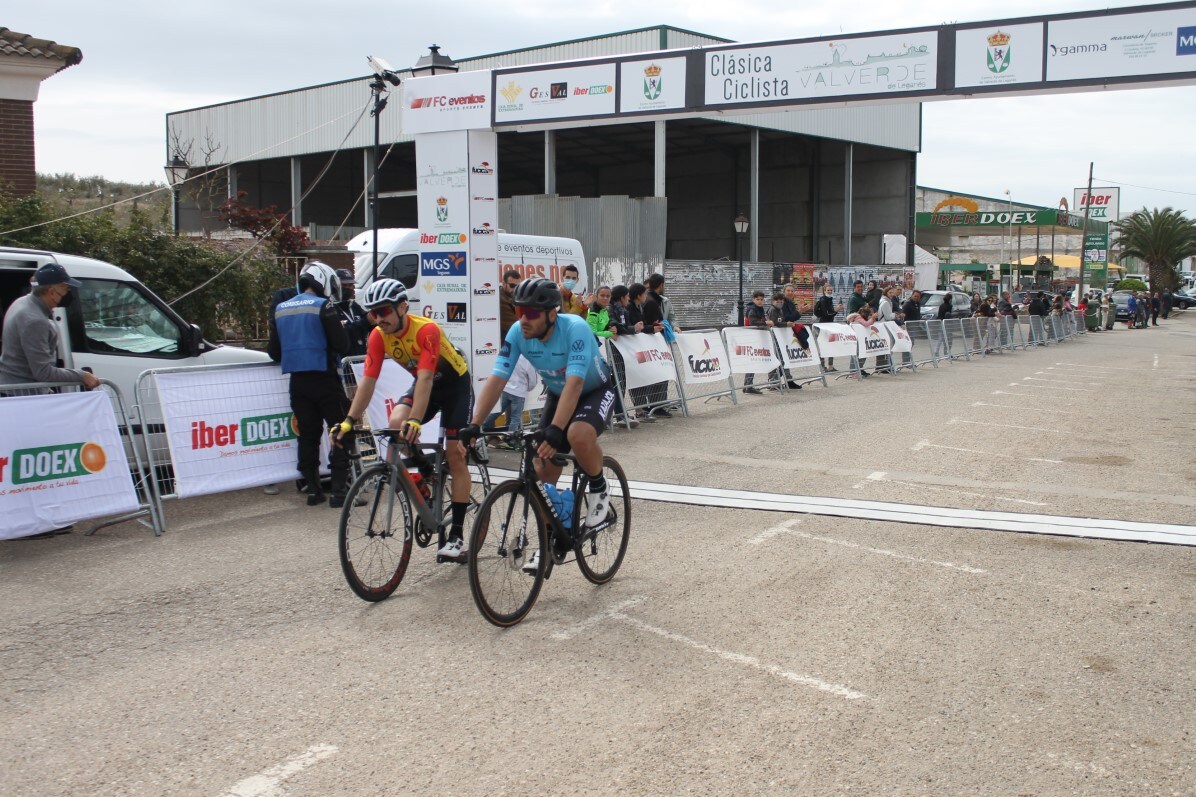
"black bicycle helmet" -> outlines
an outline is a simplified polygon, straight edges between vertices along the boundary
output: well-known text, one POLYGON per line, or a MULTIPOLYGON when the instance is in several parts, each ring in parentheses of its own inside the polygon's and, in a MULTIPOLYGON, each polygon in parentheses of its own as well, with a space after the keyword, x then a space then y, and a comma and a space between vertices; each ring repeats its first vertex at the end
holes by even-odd
POLYGON ((562 300, 561 292, 555 283, 548 279, 536 277, 524 280, 515 289, 513 296, 513 301, 516 306, 532 307, 547 310, 560 307, 562 300))

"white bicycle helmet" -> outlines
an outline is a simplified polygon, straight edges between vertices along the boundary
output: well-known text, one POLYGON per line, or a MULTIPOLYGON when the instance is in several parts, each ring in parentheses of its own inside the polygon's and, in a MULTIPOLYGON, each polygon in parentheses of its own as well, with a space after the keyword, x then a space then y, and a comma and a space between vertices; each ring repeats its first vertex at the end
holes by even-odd
POLYGON ((360 304, 365 310, 371 310, 382 305, 389 304, 396 305, 401 302, 408 301, 408 297, 404 286, 400 281, 390 278, 384 278, 371 283, 366 289, 364 293, 357 298, 360 304))
POLYGON ((336 273, 329 265, 317 260, 313 260, 308 262, 299 275, 299 284, 301 289, 313 288, 320 295, 334 301, 340 301, 341 293, 341 286, 339 278, 336 273))

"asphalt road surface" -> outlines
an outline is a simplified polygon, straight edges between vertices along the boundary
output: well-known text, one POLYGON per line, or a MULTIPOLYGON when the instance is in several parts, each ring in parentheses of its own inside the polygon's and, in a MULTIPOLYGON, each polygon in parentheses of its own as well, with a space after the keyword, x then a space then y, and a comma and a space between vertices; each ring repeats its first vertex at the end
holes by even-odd
MULTIPOLYGON (((570 566, 557 569, 525 623, 508 630, 493 629, 473 608, 464 567, 434 564, 431 550, 416 550, 405 581, 391 599, 372 606, 355 598, 339 573, 333 510, 304 507, 301 496, 250 491, 167 504, 169 532, 159 539, 132 522, 99 533, 0 543, 0 795, 522 795, 526 794, 1079 795, 1191 795, 1196 793, 1196 611, 1196 548, 642 501, 633 503, 633 539, 624 567, 610 585, 593 588, 570 566)), ((1155 329, 1091 335, 1081 341, 794 393, 745 397, 739 407, 704 405, 683 417, 602 438, 633 480, 991 510, 1196 525, 1196 312, 1155 329)))

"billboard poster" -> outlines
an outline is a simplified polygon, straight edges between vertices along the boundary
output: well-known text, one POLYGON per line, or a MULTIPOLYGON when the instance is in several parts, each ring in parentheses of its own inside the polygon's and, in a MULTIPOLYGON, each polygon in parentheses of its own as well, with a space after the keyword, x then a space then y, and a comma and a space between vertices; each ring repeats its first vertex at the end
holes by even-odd
POLYGON ((619 110, 622 114, 685 108, 686 59, 681 57, 625 62, 620 65, 620 93, 619 110))
POLYGON ((955 84, 956 88, 998 86, 1041 82, 1043 78, 1043 51, 1044 23, 963 29, 955 32, 955 84))
POLYGON ((937 85, 938 33, 934 30, 899 34, 744 47, 706 52, 705 101, 707 106, 870 95, 935 90, 937 85))
POLYGON ((1095 234, 1090 233, 1085 236, 1084 253, 1084 265, 1087 284, 1098 288, 1103 288, 1107 281, 1109 235, 1107 233, 1095 234))
POLYGON ((409 78, 403 82, 401 127, 404 135, 472 129, 488 129, 490 125, 492 80, 490 70, 480 70, 431 77, 409 78))
POLYGON ((774 286, 781 291, 786 285, 793 284, 795 291, 794 301, 800 313, 807 316, 811 313, 816 300, 814 278, 816 265, 811 263, 799 263, 795 264, 782 264, 774 265, 774 286))
POLYGON ((1073 212, 1082 217, 1087 206, 1088 212, 1088 219, 1110 223, 1119 219, 1119 187, 1093 187, 1090 194, 1085 188, 1075 188, 1073 192, 1073 212))
POLYGON ((615 114, 616 66, 613 62, 607 64, 541 69, 529 71, 497 73, 494 122, 498 124, 538 120, 615 114))
POLYGON ((1190 72, 1196 72, 1196 8, 1154 11, 1051 21, 1047 29, 1046 79, 1050 81, 1081 80, 1190 72))

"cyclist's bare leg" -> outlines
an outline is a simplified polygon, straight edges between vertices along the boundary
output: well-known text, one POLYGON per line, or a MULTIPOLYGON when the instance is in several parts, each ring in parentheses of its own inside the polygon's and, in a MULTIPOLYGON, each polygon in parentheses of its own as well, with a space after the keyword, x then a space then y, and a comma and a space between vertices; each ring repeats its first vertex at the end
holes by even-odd
POLYGON ((544 484, 555 485, 559 478, 562 470, 561 466, 555 465, 550 461, 535 457, 534 460, 534 465, 538 479, 544 484))
POLYGON ((573 454, 584 473, 591 475, 601 474, 603 465, 603 453, 598 441, 597 431, 588 423, 579 422, 570 424, 567 435, 573 454))
POLYGON ((451 500, 455 503, 466 503, 470 502, 471 482, 465 453, 452 441, 447 441, 445 453, 451 476, 451 500))

